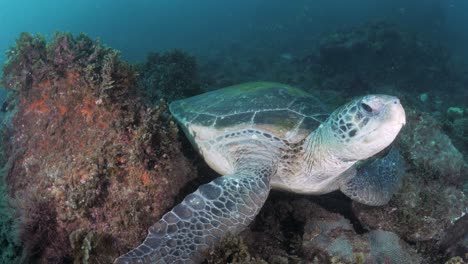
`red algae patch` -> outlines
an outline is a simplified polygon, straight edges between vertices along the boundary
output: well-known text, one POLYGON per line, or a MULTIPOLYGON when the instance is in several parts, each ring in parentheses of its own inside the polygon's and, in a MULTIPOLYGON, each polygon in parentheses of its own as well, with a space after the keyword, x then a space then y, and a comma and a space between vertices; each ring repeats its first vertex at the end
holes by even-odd
POLYGON ((118 58, 118 53, 83 35, 57 34, 49 44, 41 36, 32 36, 25 33, 20 36, 4 68, 3 82, 6 88, 17 93, 18 110, 14 116, 11 146, 8 147, 11 165, 7 177, 9 193, 22 206, 18 208, 22 220, 18 227, 26 255, 41 263, 64 263, 72 259, 80 261, 85 259, 89 263, 110 263, 120 254, 140 243, 151 224, 172 206, 174 197, 182 186, 196 176, 193 165, 182 153, 177 128, 167 113, 165 104, 149 107, 142 103, 137 94, 135 73, 130 66, 118 58), (41 234, 32 234, 34 230, 45 230, 41 234), (33 235, 36 239, 28 240, 33 235))

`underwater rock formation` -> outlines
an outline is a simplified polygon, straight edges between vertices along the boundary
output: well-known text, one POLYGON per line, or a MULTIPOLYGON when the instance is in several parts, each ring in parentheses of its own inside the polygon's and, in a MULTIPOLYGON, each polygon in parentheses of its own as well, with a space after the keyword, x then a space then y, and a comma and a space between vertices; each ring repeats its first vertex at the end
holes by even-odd
POLYGON ((468 181, 468 176, 466 172, 467 167, 464 161, 463 156, 457 148, 453 144, 451 140, 442 130, 442 125, 430 115, 424 112, 412 111, 408 111, 407 116, 408 122, 401 135, 400 145, 405 153, 408 161, 412 163, 417 170, 425 173, 426 179, 432 177, 440 180, 443 185, 449 184, 460 187, 464 182, 468 181))
POLYGON ((438 245, 440 249, 444 251, 450 256, 463 256, 468 257, 466 254, 468 253, 468 214, 465 214, 464 216, 457 220, 453 226, 446 230, 442 238, 438 241, 438 245))
POLYGON ((148 227, 172 205, 174 197, 182 186, 196 175, 192 165, 182 154, 176 125, 172 122, 163 102, 151 108, 144 105, 138 97, 137 82, 134 70, 126 63, 120 60, 118 52, 82 35, 56 34, 48 44, 43 37, 23 33, 7 53, 8 61, 4 67, 3 83, 6 89, 14 92, 18 106, 12 121, 13 127, 8 144, 8 169, 6 177, 8 192, 20 218, 16 232, 19 233, 25 259, 39 263, 66 263, 74 260, 80 263, 111 263, 115 257, 138 244, 145 236, 148 227))
POLYGON ((415 242, 419 241, 438 240, 447 228, 453 225, 453 223, 465 213, 468 203, 465 194, 457 188, 441 185, 437 182, 427 182, 422 179, 416 174, 409 173, 405 176, 402 189, 386 206, 380 207, 370 207, 355 203, 353 205, 356 215, 362 224, 372 229, 376 228, 380 228, 393 231, 406 240, 415 242))
MULTIPOLYGON (((392 86, 404 91, 413 100, 419 100, 416 95, 430 91, 430 98, 438 98, 462 106, 468 101, 466 90, 468 83, 467 74, 463 71, 466 67, 456 62, 448 49, 440 45, 433 40, 424 37, 416 32, 411 32, 400 25, 383 22, 372 22, 355 27, 326 33, 305 44, 294 43, 294 45, 304 45, 308 47, 300 50, 289 50, 291 43, 282 46, 278 43, 252 43, 248 45, 237 43, 215 50, 200 62, 200 69, 203 82, 214 87, 224 87, 242 82, 264 80, 290 84, 305 89, 312 88, 326 93, 332 90, 338 92, 341 97, 357 96, 366 93, 385 93, 381 88, 392 86), (284 50, 287 52, 282 54, 277 51, 284 50), (456 97, 450 96, 457 93, 456 97)), ((429 106, 436 102, 428 102, 429 106)), ((449 106, 444 106, 443 111, 449 106)))
POLYGON ((465 157, 468 155, 468 108, 464 110, 458 107, 450 107, 446 113, 446 117, 443 128, 447 131, 453 142, 456 147, 463 153, 465 157))
MULTIPOLYGON (((380 228, 394 232, 407 241, 418 242, 425 242, 435 245, 445 234, 446 230, 454 226, 459 218, 467 214, 468 202, 467 193, 463 190, 464 184, 468 181, 466 171, 467 166, 462 155, 453 145, 449 137, 442 132, 440 124, 428 114, 421 112, 411 111, 407 112, 407 126, 403 129, 400 137, 399 144, 408 162, 407 174, 403 180, 403 187, 385 207, 370 207, 353 202, 353 209, 361 223, 371 229, 380 228)), ((453 246, 459 241, 451 240, 453 246)))
POLYGON ((399 238, 395 233, 378 229, 374 230, 362 230, 342 215, 350 216, 350 212, 345 211, 351 201, 343 200, 344 196, 330 194, 325 197, 304 197, 274 191, 252 226, 241 234, 242 240, 238 240, 230 238, 220 245, 221 249, 216 249, 210 256, 207 263, 226 263, 234 259, 239 263, 315 263, 319 264, 330 263, 421 263, 423 259, 409 244, 399 238), (327 206, 326 210, 322 204, 327 206))
MULTIPOLYGON (((4 97, 0 99, 1 106, 0 113, 0 250, 0 263, 20 263, 21 251, 21 244, 16 229, 16 221, 17 215, 8 196, 8 190, 5 179, 8 172, 8 155, 7 157, 9 136, 11 132, 11 119, 14 112, 14 104, 12 101, 12 97, 4 97)), ((4 91, 0 91, 1 94, 4 91)))
MULTIPOLYGON (((0 145, 0 181, 6 179, 7 189, 0 184, 0 249, 0 262, 13 263, 29 258, 39 263, 110 263, 120 254, 139 244, 146 235, 147 230, 172 204, 175 196, 183 197, 191 190, 179 190, 187 182, 197 176, 194 166, 183 154, 176 127, 160 98, 170 100, 195 93, 199 86, 193 58, 182 52, 171 52, 149 56, 147 64, 134 68, 119 59, 117 52, 83 35, 57 34, 49 44, 43 37, 23 34, 8 52, 9 62, 4 66, 3 85, 15 95, 4 107, 14 124, 0 129, 0 139, 12 138, 0 145)), ((208 256, 208 263, 224 263, 228 261, 243 263, 351 263, 355 262, 374 263, 388 259, 398 261, 398 254, 416 262, 433 254, 455 256, 466 251, 468 238, 461 236, 450 242, 451 232, 464 232, 459 218, 466 211, 468 199, 462 189, 467 180, 465 160, 446 135, 438 121, 428 114, 410 111, 399 143, 409 167, 401 191, 384 207, 369 207, 353 203, 354 216, 348 199, 341 195, 336 199, 273 193, 252 226, 239 237, 231 238, 208 256), (435 247, 434 251, 413 251, 426 241, 435 247), (342 211, 330 209, 330 203, 342 211), (388 247, 382 248, 382 240, 388 247)), ((226 58, 222 67, 206 74, 215 79, 214 84, 221 86, 248 80, 269 79, 305 86, 316 80, 328 102, 343 100, 343 90, 350 89, 346 96, 365 91, 375 80, 367 79, 362 82, 358 79, 350 86, 330 85, 351 82, 346 71, 355 67, 355 62, 343 70, 332 64, 317 76, 307 77, 321 59, 324 65, 331 61, 324 54, 304 60, 311 67, 299 72, 293 67, 284 70, 285 65, 301 64, 296 57, 278 62, 276 58, 226 58), (230 69, 240 60, 250 65, 236 65, 241 70, 230 69), (342 89, 330 90, 324 91, 328 87, 342 89)), ((434 69, 424 68, 421 74, 416 66, 410 81, 396 72, 387 72, 393 64, 387 61, 377 67, 373 58, 386 55, 391 43, 405 44, 410 39, 382 25, 338 36, 336 42, 324 40, 321 47, 337 46, 338 52, 353 52, 363 44, 349 39, 377 40, 370 51, 376 53, 363 62, 357 69, 366 70, 376 66, 376 71, 368 77, 398 83, 391 88, 399 89, 417 81, 418 76, 434 71, 433 81, 447 69, 444 65, 434 69)), ((466 133, 466 116, 459 116, 450 121, 450 128, 463 137, 466 133)), ((433 58, 427 65, 445 62, 444 51, 433 58)), ((424 57, 437 49, 422 42, 424 57)), ((414 57, 405 67, 413 68, 420 60, 414 57)))
POLYGON ((145 63, 139 66, 139 79, 138 83, 144 99, 151 104, 158 103, 159 99, 163 98, 169 101, 200 93, 199 88, 198 73, 197 64, 195 58, 180 50, 173 50, 163 53, 150 53, 147 57, 145 63))
POLYGON ((319 260, 319 264, 330 260, 339 261, 346 263, 407 263, 420 263, 422 259, 407 243, 403 241, 394 233, 378 229, 369 232, 361 235, 356 234, 349 220, 345 219, 342 215, 331 213, 312 203, 302 200, 294 205, 301 208, 305 222, 302 249, 311 258, 319 260))
POLYGON ((407 87, 414 91, 420 91, 426 89, 437 91, 445 91, 453 89, 451 83, 456 77, 456 71, 453 71, 449 52, 438 44, 428 41, 413 33, 405 31, 399 26, 383 22, 369 23, 357 28, 338 31, 327 34, 320 39, 318 61, 318 66, 313 68, 317 81, 327 88, 342 89, 353 94, 371 91, 375 87, 390 83, 402 87, 407 87))

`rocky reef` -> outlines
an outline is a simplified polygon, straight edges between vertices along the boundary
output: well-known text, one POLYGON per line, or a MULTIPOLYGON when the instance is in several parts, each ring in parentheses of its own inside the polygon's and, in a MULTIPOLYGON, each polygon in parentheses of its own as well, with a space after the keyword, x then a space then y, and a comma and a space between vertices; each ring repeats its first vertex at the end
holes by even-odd
POLYGON ((158 102, 159 99, 164 99, 170 101, 193 95, 200 93, 200 87, 197 62, 194 57, 180 50, 174 50, 163 53, 150 53, 144 63, 138 66, 140 91, 142 92, 142 97, 148 102, 158 102))
POLYGON ((316 72, 317 80, 325 86, 332 85, 337 81, 341 81, 340 86, 349 90, 368 91, 390 82, 397 86, 409 88, 413 91, 442 90, 441 85, 447 85, 443 88, 454 89, 446 82, 451 80, 457 72, 453 70, 454 66, 451 62, 449 52, 436 42, 427 41, 413 32, 402 30, 399 26, 383 22, 365 24, 360 27, 338 31, 328 34, 321 38, 319 46, 318 65, 320 65, 316 72))
POLYGON ((0 110, 0 248, 2 249, 0 252, 0 263, 19 263, 20 261, 21 244, 16 230, 18 224, 16 220, 17 216, 16 211, 14 206, 9 198, 6 182, 6 176, 8 172, 8 168, 7 164, 8 158, 7 154, 8 142, 11 129, 11 118, 15 110, 12 101, 12 97, 7 97, 6 93, 1 93, 2 98, 0 100, 2 107, 0 110))
MULTIPOLYGON (((352 203, 355 214, 361 223, 370 229, 378 228, 394 232, 407 241, 418 245, 421 252, 432 253, 436 251, 451 251, 449 247, 458 247, 468 235, 468 225, 461 229, 456 226, 463 226, 466 221, 461 219, 467 214, 468 206, 468 200, 465 188, 468 181, 467 166, 462 155, 452 143, 451 139, 442 131, 441 124, 427 113, 410 110, 407 114, 407 125, 401 133, 398 144, 406 157, 408 166, 406 175, 401 189, 387 205, 380 207, 369 207, 356 203, 352 203), (450 245, 443 241, 451 228, 458 228, 461 232, 461 236, 451 236, 450 245)), ((455 255, 468 250, 465 245, 463 249, 449 253, 455 255)))
POLYGON ((406 94, 410 103, 422 110, 444 112, 451 106, 464 107, 468 99, 466 88, 468 84, 467 65, 459 63, 454 59, 449 50, 436 41, 428 39, 420 34, 391 23, 382 21, 366 23, 356 27, 326 32, 307 43, 265 43, 253 38, 251 45, 243 45, 234 42, 230 47, 213 51, 199 63, 203 83, 216 87, 221 87, 247 81, 268 80, 286 83, 308 90, 324 92, 337 91, 341 97, 350 97, 366 93, 395 93, 406 94), (429 98, 424 104, 417 97, 423 93, 429 98), (297 45, 302 49, 293 49, 297 45))
MULTIPOLYGON (((274 80, 294 84, 307 89, 335 107, 354 96, 365 93, 386 93, 398 95, 407 109, 407 124, 396 143, 406 158, 406 172, 402 189, 385 207, 369 207, 354 203, 338 195, 336 201, 308 198, 302 201, 302 207, 293 207, 297 196, 272 194, 263 211, 249 231, 243 234, 243 242, 251 252, 245 263, 255 257, 270 263, 302 263, 300 261, 322 263, 385 263, 381 258, 376 262, 370 246, 378 240, 371 240, 376 236, 389 241, 387 246, 393 245, 413 263, 442 263, 458 256, 466 260, 468 232, 465 219, 468 211, 468 191, 466 121, 467 94, 466 65, 455 63, 448 50, 432 41, 388 23, 369 23, 357 28, 327 33, 321 37, 315 49, 304 51, 302 56, 256 58, 242 57, 236 61, 218 59, 216 69, 205 63, 201 70, 223 71, 224 66, 234 79, 247 80, 268 76, 274 80), (333 226, 327 234, 327 226, 321 226, 296 214, 308 206, 319 212, 326 212, 324 218, 333 226), (285 226, 294 226, 289 232, 292 236, 285 239, 285 226), (243 76, 245 69, 256 69, 256 65, 264 66, 243 76), (259 226, 267 226, 259 236, 255 229, 259 226), (334 251, 338 237, 342 243, 339 250, 334 251), (256 246, 259 242, 269 246, 263 247, 256 246), (269 213, 265 210, 272 210, 278 213, 269 213), (282 74, 275 74, 279 68, 282 74), (350 220, 353 228, 348 228, 350 220)), ((220 81, 230 81, 219 72, 220 81)), ((387 256, 391 264, 400 262, 387 256)))
MULTIPOLYGON (((9 204, 13 204, 19 221, 2 223, 0 230, 13 230, 12 232, 2 231, 0 241, 10 240, 9 235, 17 233, 22 249, 22 259, 27 262, 44 263, 110 263, 121 253, 138 244, 145 235, 148 227, 172 205, 174 197, 185 183, 197 175, 191 163, 182 153, 181 145, 178 139, 178 130, 168 114, 164 101, 150 107, 139 100, 136 73, 132 66, 119 59, 119 53, 84 35, 74 36, 58 32, 49 43, 42 36, 23 33, 7 53, 8 61, 3 68, 3 86, 14 94, 17 110, 14 114, 6 145, 7 158, 5 174, 9 204)), ((9 256, 1 256, 8 260, 9 256)))
POLYGON ((131 65, 121 60, 118 52, 84 35, 58 33, 49 42, 39 35, 22 34, 7 53, 8 61, 3 68, 2 84, 10 93, 0 109, 0 181, 0 263, 111 263, 115 257, 140 243, 151 225, 174 204, 201 184, 218 176, 191 149, 168 113, 166 102, 208 90, 248 80, 272 80, 305 87, 334 108, 357 94, 376 92, 398 94, 407 111, 407 124, 395 143, 404 155, 407 166, 402 188, 386 206, 368 207, 353 202, 339 192, 313 197, 273 191, 254 223, 239 236, 227 238, 219 247, 209 252, 206 263, 442 263, 464 263, 468 251, 467 218, 468 198, 466 120, 468 107, 463 95, 449 103, 441 90, 460 91, 465 81, 443 48, 386 23, 373 23, 352 30, 335 32, 323 35, 314 50, 305 50, 301 54, 275 54, 262 46, 263 59, 253 50, 239 54, 236 47, 202 62, 180 50, 150 54, 144 64, 131 65))

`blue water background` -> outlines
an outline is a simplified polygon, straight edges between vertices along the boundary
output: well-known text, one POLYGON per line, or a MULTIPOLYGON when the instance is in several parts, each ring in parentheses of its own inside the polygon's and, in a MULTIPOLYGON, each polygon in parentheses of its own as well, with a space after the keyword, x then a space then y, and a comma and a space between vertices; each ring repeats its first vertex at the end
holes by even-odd
MULTIPOLYGON (((277 52, 289 52, 311 43, 320 33, 344 27, 351 27, 368 21, 385 20, 399 23, 446 44, 454 52, 466 57, 468 44, 468 0, 392 0, 365 0, 355 1, 333 0, 238 0, 234 1, 212 0, 71 0, 0 0, 0 27, 1 31, 0 51, 5 51, 23 31, 34 33, 41 33, 49 37, 56 31, 66 31, 74 33, 85 32, 94 38, 98 37, 106 44, 123 52, 123 58, 133 62, 143 60, 149 51, 161 51, 173 48, 181 48, 196 55, 205 55, 214 49, 218 49, 234 44, 248 45, 254 38, 262 38, 266 43, 284 40, 285 46, 277 52)), ((5 61, 5 54, 0 52, 0 64, 5 61)))

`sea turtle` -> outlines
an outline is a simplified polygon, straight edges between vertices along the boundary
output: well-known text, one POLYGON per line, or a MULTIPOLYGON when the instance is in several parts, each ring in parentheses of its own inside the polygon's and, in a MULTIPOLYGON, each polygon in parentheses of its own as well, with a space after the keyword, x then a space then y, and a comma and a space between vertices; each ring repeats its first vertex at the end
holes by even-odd
POLYGON ((387 203, 400 184, 400 179, 403 174, 401 157, 396 149, 392 149, 384 156, 359 166, 359 161, 366 160, 385 149, 392 143, 405 122, 405 112, 397 97, 386 95, 368 95, 357 98, 342 106, 330 114, 322 101, 301 90, 284 84, 265 82, 254 82, 229 87, 170 103, 170 110, 193 145, 204 158, 208 165, 223 176, 201 186, 149 228, 149 234, 141 245, 117 259, 115 263, 198 263, 204 260, 204 252, 218 242, 229 233, 236 234, 243 230, 254 218, 266 200, 271 188, 306 194, 321 194, 339 190, 354 200, 369 205, 381 205, 387 203))

